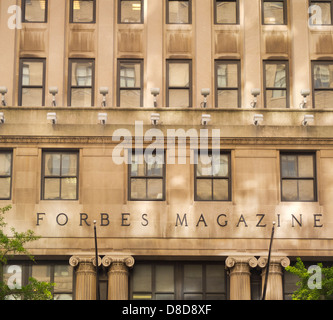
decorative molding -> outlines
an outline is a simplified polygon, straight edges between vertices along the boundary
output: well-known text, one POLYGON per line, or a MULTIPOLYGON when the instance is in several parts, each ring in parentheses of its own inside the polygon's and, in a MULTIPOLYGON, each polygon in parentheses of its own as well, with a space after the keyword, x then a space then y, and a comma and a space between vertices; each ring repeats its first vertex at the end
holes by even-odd
POLYGON ((257 266, 258 262, 256 258, 252 256, 231 256, 226 259, 226 267, 228 268, 232 268, 237 264, 249 265, 251 268, 255 268, 257 266))
POLYGON ((123 255, 125 256, 121 256, 113 255, 115 256, 107 255, 103 257, 102 262, 102 263, 104 267, 109 267, 113 265, 111 264, 122 264, 126 266, 128 268, 132 268, 134 265, 135 261, 133 257, 131 256, 123 255))
MULTIPOLYGON (((285 268, 290 265, 290 259, 287 257, 271 257, 271 264, 280 265, 284 268, 285 268)), ((262 268, 265 268, 267 264, 268 258, 266 257, 260 257, 258 260, 258 266, 262 268)))

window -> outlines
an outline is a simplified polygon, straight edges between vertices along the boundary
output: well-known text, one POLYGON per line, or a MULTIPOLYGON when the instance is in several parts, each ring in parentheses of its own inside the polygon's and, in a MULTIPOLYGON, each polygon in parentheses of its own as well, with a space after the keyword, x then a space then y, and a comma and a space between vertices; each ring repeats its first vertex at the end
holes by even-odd
POLYGON ((45 59, 20 59, 19 82, 19 106, 44 106, 45 100, 45 59))
POLYGON ((23 0, 22 3, 22 22, 29 23, 46 23, 47 21, 47 11, 48 1, 46 0, 23 0))
POLYGON ((265 99, 265 108, 289 108, 289 71, 288 62, 284 61, 264 61, 264 79, 265 93, 264 91, 265 99))
POLYGON ((196 157, 195 174, 195 201, 231 201, 231 168, 230 153, 213 154, 211 152, 207 155, 202 154, 196 157))
POLYGON ((120 23, 131 24, 129 23, 136 24, 142 24, 143 22, 143 0, 118 0, 118 22, 120 23))
POLYGON ((70 22, 73 23, 95 23, 96 19, 96 1, 94 0, 71 0, 70 22))
POLYGON ((90 107, 94 105, 94 60, 90 59, 70 59, 69 64, 69 87, 68 104, 69 106, 84 107, 90 107))
POLYGON ((143 107, 143 60, 118 60, 118 79, 117 106, 122 107, 143 107))
POLYGON ((42 182, 42 200, 78 200, 78 152, 59 152, 51 151, 49 152, 43 152, 42 182))
POLYGON ((216 90, 215 95, 216 99, 215 103, 216 107, 221 108, 235 108, 241 106, 240 97, 240 72, 240 61, 215 61, 215 84, 216 90))
MULTIPOLYGON (((68 262, 41 262, 27 263, 28 262, 18 263, 5 265, 3 269, 3 274, 0 274, 0 279, 3 279, 4 284, 8 285, 11 290, 20 289, 28 284, 29 277, 32 277, 39 281, 54 283, 56 284, 52 289, 53 300, 72 300, 73 296, 73 268, 67 264, 68 262)), ((12 297, 5 297, 11 300, 12 297)))
POLYGON ((192 5, 191 0, 167 0, 167 8, 166 10, 167 16, 166 18, 167 24, 191 24, 192 22, 192 5))
POLYGON ((134 153, 130 155, 129 168, 129 187, 128 198, 133 201, 138 200, 161 201, 165 201, 165 173, 164 154, 164 150, 153 151, 145 150, 145 154, 136 154, 134 153))
POLYGON ((239 1, 237 0, 224 0, 226 1, 218 0, 214 0, 215 6, 215 24, 238 24, 239 22, 239 1))
POLYGON ((226 284, 225 269, 223 264, 219 262, 205 263, 199 263, 191 262, 185 263, 181 262, 171 263, 162 263, 137 263, 134 267, 131 276, 131 299, 134 300, 220 300, 226 300, 226 284))
POLYGON ((281 189, 282 201, 317 201, 316 182, 316 161, 314 153, 281 153, 281 189))
POLYGON ((167 60, 167 107, 181 107, 185 108, 188 107, 192 107, 192 62, 189 60, 167 60))
POLYGON ((333 8, 332 1, 333 0, 310 0, 310 7, 309 11, 310 15, 309 14, 310 20, 309 18, 310 25, 332 25, 333 8))
POLYGON ((313 90, 313 103, 314 107, 319 108, 333 108, 333 61, 328 62, 322 61, 316 61, 312 63, 312 78, 313 86, 312 84, 313 90))
POLYGON ((262 0, 263 21, 262 23, 266 25, 283 25, 287 24, 287 4, 286 0, 278 0, 272 1, 262 0))
POLYGON ((10 151, 0 151, 0 200, 7 200, 11 199, 11 192, 12 172, 12 152, 10 151))

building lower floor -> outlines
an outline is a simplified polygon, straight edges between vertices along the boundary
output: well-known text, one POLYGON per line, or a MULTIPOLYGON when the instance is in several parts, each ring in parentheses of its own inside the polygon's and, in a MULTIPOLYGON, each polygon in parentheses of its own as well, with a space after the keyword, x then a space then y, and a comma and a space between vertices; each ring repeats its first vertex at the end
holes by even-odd
MULTIPOLYGON (((270 259, 268 279, 266 283, 267 256, 260 257, 247 255, 220 257, 186 257, 158 256, 152 257, 134 256, 122 253, 112 253, 108 255, 98 257, 98 268, 96 268, 96 260, 95 255, 79 255, 58 257, 42 256, 36 257, 35 261, 11 259, 3 268, 1 275, 3 281, 12 289, 19 288, 28 283, 29 277, 33 277, 40 281, 55 283, 52 292, 54 300, 199 300, 258 300, 262 298, 263 287, 267 282, 266 300, 290 300, 292 294, 297 288, 297 277, 285 270, 285 268, 296 261, 295 257, 278 256, 274 254, 270 259)), ((320 261, 330 265, 330 257, 324 257, 320 260, 312 261, 303 256, 306 265, 313 265, 320 261)))

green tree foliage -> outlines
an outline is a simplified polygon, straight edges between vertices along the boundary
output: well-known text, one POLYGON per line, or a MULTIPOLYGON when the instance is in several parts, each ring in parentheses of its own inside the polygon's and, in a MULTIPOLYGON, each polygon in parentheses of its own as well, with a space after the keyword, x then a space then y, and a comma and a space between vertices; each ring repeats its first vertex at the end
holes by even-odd
MULTIPOLYGON (((4 228, 8 225, 5 221, 5 214, 11 209, 10 205, 0 209, 0 273, 2 272, 3 266, 7 264, 8 258, 16 254, 27 255, 33 260, 33 257, 24 246, 28 243, 37 240, 41 237, 37 236, 31 229, 25 232, 17 232, 14 227, 10 228, 11 235, 7 235, 4 228)), ((9 295, 12 299, 33 300, 50 300, 53 298, 51 292, 53 284, 45 282, 40 282, 33 278, 29 278, 29 284, 18 289, 10 289, 4 282, 0 281, 0 300, 5 300, 9 295)))
POLYGON ((315 300, 332 299, 333 293, 333 267, 323 267, 323 263, 318 263, 317 265, 320 269, 320 274, 311 273, 305 266, 303 262, 300 258, 297 258, 297 261, 294 266, 289 266, 285 270, 299 277, 299 281, 297 283, 298 289, 293 293, 292 298, 294 300, 315 300), (313 277, 315 277, 315 286, 312 286, 309 284, 313 284, 313 277))

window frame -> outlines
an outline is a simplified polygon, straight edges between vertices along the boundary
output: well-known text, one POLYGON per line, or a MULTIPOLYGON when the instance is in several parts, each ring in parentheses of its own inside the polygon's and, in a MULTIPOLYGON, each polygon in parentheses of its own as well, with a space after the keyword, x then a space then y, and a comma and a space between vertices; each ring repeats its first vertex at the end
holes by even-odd
MULTIPOLYGON (((117 62, 117 98, 116 96, 117 102, 117 107, 121 107, 121 92, 122 90, 131 91, 131 90, 136 91, 140 90, 140 105, 138 106, 129 107, 127 108, 143 107, 144 83, 144 74, 143 76, 144 70, 144 60, 142 59, 118 59, 117 62), (134 65, 139 64, 140 66, 140 87, 121 87, 121 72, 120 66, 121 64, 125 64, 134 65)), ((125 108, 127 107, 122 107, 125 108)))
POLYGON ((192 0, 166 0, 166 24, 177 25, 177 24, 184 25, 191 25, 192 23, 192 0), (188 22, 184 23, 178 23, 170 22, 169 7, 169 2, 173 2, 171 1, 178 2, 188 2, 188 22))
MULTIPOLYGON (((316 65, 332 65, 332 70, 333 68, 333 60, 329 61, 330 60, 315 60, 311 61, 311 68, 312 76, 311 74, 312 86, 312 98, 313 108, 316 108, 316 97, 315 95, 317 91, 333 92, 333 87, 324 88, 319 88, 317 89, 315 85, 315 69, 316 65)), ((317 108, 320 109, 326 109, 324 108, 317 108)), ((332 104, 332 109, 333 107, 333 102, 332 104)))
MULTIPOLYGON (((215 67, 214 65, 215 73, 215 108, 220 108, 218 104, 218 92, 224 90, 230 91, 231 90, 236 91, 237 89, 237 106, 234 108, 241 108, 241 61, 239 60, 222 60, 219 59, 215 60, 215 67), (219 64, 220 65, 225 65, 234 64, 238 65, 237 66, 237 87, 218 87, 218 75, 217 73, 219 64)), ((227 108, 230 109, 234 109, 232 108, 227 108)))
POLYGON ((214 24, 217 25, 239 25, 240 21, 239 16, 239 0, 214 0, 214 24), (236 22, 234 23, 218 23, 217 20, 217 6, 218 2, 231 2, 231 3, 235 2, 236 6, 236 22))
POLYGON ((263 76, 264 96, 264 108, 271 109, 289 109, 290 107, 290 84, 289 65, 289 61, 287 60, 264 60, 263 63, 263 76), (281 64, 285 64, 286 76, 286 88, 278 87, 267 87, 266 84, 266 77, 267 79, 266 70, 266 65, 268 65, 269 64, 275 65, 281 64), (268 90, 275 91, 286 91, 286 107, 284 108, 269 108, 267 104, 267 91, 270 91, 268 90))
MULTIPOLYGON (((310 24, 311 27, 322 26, 332 26, 333 24, 333 0, 309 0, 309 7, 310 7, 315 4, 312 3, 319 3, 317 2, 324 3, 330 3, 330 7, 331 23, 329 24, 310 24)), ((309 19, 311 18, 311 14, 309 11, 309 19)))
POLYGON ((18 105, 22 107, 23 95, 23 89, 28 88, 37 89, 41 89, 42 91, 42 101, 41 106, 45 106, 45 94, 46 74, 46 58, 25 58, 23 57, 19 59, 19 83, 18 88, 19 86, 18 93, 18 105), (42 71, 43 69, 42 81, 42 85, 24 85, 22 84, 23 80, 23 67, 25 62, 37 62, 42 63, 43 66, 42 71))
POLYGON ((22 0, 22 23, 47 23, 48 21, 48 0, 45 0, 45 6, 44 19, 40 21, 30 21, 26 20, 26 4, 27 0, 22 0))
POLYGON ((11 200, 12 198, 12 189, 13 171, 13 150, 1 149, 0 152, 0 154, 10 154, 11 156, 10 171, 10 175, 0 175, 0 178, 10 178, 10 184, 9 197, 7 198, 0 198, 0 200, 11 200))
POLYGON ((74 1, 76 0, 70 0, 70 9, 69 22, 75 24, 95 24, 96 22, 96 0, 78 0, 81 1, 93 1, 93 17, 92 21, 88 22, 75 22, 74 19, 74 1))
MULTIPOLYGON (((161 152, 163 151, 164 161, 162 171, 162 176, 150 176, 146 175, 142 176, 132 176, 131 174, 132 170, 132 157, 136 155, 135 150, 131 150, 133 152, 128 154, 129 159, 128 166, 128 187, 127 189, 128 195, 127 197, 128 201, 146 201, 161 202, 166 201, 166 160, 165 162, 166 156, 166 151, 161 149, 158 150, 161 152), (131 189, 132 185, 131 181, 132 179, 136 179, 145 180, 146 184, 146 189, 145 194, 146 192, 146 196, 144 199, 136 198, 132 198, 131 195, 131 189), (162 198, 160 199, 152 199, 148 198, 148 180, 162 180, 162 198)), ((146 172, 147 164, 144 160, 145 170, 146 172)), ((144 156, 146 150, 145 149, 142 156, 144 156)), ((154 153, 152 154, 156 154, 156 149, 154 153)))
POLYGON ((261 9, 262 21, 262 25, 271 26, 276 26, 280 25, 280 26, 284 25, 288 25, 288 4, 287 0, 273 0, 275 1, 267 0, 261 0, 261 4, 262 10, 261 9), (283 20, 284 20, 282 24, 278 23, 279 24, 271 24, 265 23, 265 16, 264 3, 266 2, 279 2, 283 3, 283 20))
POLYGON ((70 58, 68 64, 68 88, 67 103, 70 108, 72 105, 72 89, 91 89, 91 106, 89 107, 94 107, 95 95, 95 59, 87 58, 70 58), (87 62, 92 63, 92 79, 91 86, 72 86, 72 69, 73 63, 81 63, 87 62))
MULTIPOLYGON (((8 260, 7 266, 21 266, 22 270, 21 276, 22 286, 28 285, 29 279, 32 275, 32 270, 33 266, 50 266, 50 283, 54 283, 54 279, 55 269, 56 266, 63 266, 70 267, 68 261, 58 260, 51 261, 41 260, 37 260, 33 262, 32 261, 18 260, 8 260)), ((54 291, 55 287, 52 287, 51 293, 54 301, 54 294, 69 294, 72 296, 72 300, 75 300, 75 290, 76 290, 75 286, 76 276, 75 271, 73 267, 71 267, 72 271, 72 289, 70 293, 68 292, 62 291, 55 293, 54 291)), ((2 268, 0 268, 0 281, 4 281, 3 277, 4 273, 2 268)), ((15 294, 15 289, 14 292, 15 294)))
POLYGON ((170 90, 188 90, 189 100, 189 106, 185 107, 184 108, 192 108, 193 106, 193 77, 192 64, 192 60, 190 59, 167 59, 166 62, 166 104, 167 108, 182 108, 184 107, 171 107, 169 106, 170 98, 170 90), (169 85, 170 75, 170 67, 169 69, 170 64, 178 64, 176 63, 181 64, 185 64, 185 63, 189 65, 189 83, 188 87, 179 87, 171 86, 169 85))
MULTIPOLYGON (((200 154, 200 150, 197 150, 195 153, 194 175, 194 201, 199 202, 228 202, 232 201, 232 176, 231 155, 231 151, 225 150, 221 150, 220 152, 220 156, 223 155, 227 155, 228 157, 228 177, 215 177, 212 175, 202 176, 198 177, 197 174, 197 167, 199 159, 200 154), (228 199, 226 200, 214 200, 214 180, 228 180, 228 199), (212 198, 206 200, 198 199, 197 190, 198 192, 197 186, 198 188, 197 180, 212 180, 212 185, 211 194, 212 198)), ((212 156, 212 150, 208 151, 208 155, 212 156)))
POLYGON ((317 155, 316 151, 293 151, 287 150, 289 151, 280 151, 279 159, 280 163, 280 184, 281 202, 302 202, 313 203, 318 201, 318 191, 317 168, 317 155), (297 162, 299 156, 305 156, 303 155, 312 156, 313 158, 313 176, 312 178, 308 177, 283 177, 282 170, 282 156, 287 156, 297 156, 297 162), (283 199, 283 181, 286 180, 297 180, 295 181, 304 180, 312 180, 313 182, 313 200, 300 200, 299 198, 299 194, 298 185, 297 188, 297 199, 295 200, 287 200, 283 199))
POLYGON ((144 24, 144 0, 118 0, 118 12, 117 16, 118 24, 144 24), (140 22, 123 22, 121 21, 122 15, 122 7, 121 5, 123 1, 128 1, 126 2, 135 1, 140 1, 141 3, 140 22))
POLYGON ((80 173, 79 162, 79 154, 80 156, 79 150, 64 150, 62 149, 58 150, 54 150, 44 149, 46 150, 42 150, 42 162, 41 171, 42 169, 41 176, 41 200, 46 201, 75 201, 79 200, 79 178, 80 173), (60 175, 58 176, 46 176, 45 173, 45 158, 46 154, 61 154, 59 155, 68 154, 75 154, 77 158, 76 161, 77 162, 76 167, 76 176, 62 176, 61 173, 61 160, 60 163, 60 175), (54 199, 45 199, 45 180, 50 177, 54 179, 59 179, 61 183, 62 178, 63 179, 70 178, 76 178, 76 198, 74 199, 62 199, 61 196, 61 184, 60 182, 59 189, 59 196, 61 197, 54 199))
POLYGON ((174 294, 174 300, 184 300, 184 296, 186 293, 184 289, 184 270, 186 265, 198 265, 202 267, 202 291, 194 292, 189 292, 192 294, 202 294, 203 300, 207 300, 207 295, 211 295, 215 294, 224 295, 226 301, 228 298, 228 279, 227 272, 224 261, 179 261, 169 262, 171 261, 164 261, 140 261, 135 264, 134 268, 130 271, 129 290, 129 299, 134 301, 133 294, 151 294, 151 301, 156 301, 156 294, 161 293, 156 290, 156 267, 161 265, 166 266, 173 266, 174 272, 174 292, 162 292, 162 294, 174 294), (134 291, 133 284, 134 279, 133 274, 134 270, 137 265, 151 266, 151 291, 134 291), (207 266, 213 266, 211 265, 219 266, 224 273, 224 292, 213 292, 207 291, 207 266))

